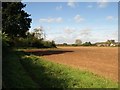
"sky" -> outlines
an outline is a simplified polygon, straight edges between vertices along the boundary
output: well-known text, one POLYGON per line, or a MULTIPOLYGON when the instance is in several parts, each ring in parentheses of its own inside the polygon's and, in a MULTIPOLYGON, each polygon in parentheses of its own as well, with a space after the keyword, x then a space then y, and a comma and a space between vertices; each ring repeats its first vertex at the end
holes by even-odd
POLYGON ((103 42, 111 39, 118 40, 118 3, 116 2, 75 2, 71 1, 73 2, 23 2, 27 5, 26 6, 24 9, 27 13, 31 15, 30 18, 32 18, 32 21, 30 30, 31 32, 36 28, 38 28, 42 26, 44 31, 46 35, 46 40, 53 40, 57 43, 67 43, 71 44, 75 43, 76 38, 77 39, 80 39, 83 43, 85 42, 89 42, 89 41, 93 43, 98 42, 103 42))

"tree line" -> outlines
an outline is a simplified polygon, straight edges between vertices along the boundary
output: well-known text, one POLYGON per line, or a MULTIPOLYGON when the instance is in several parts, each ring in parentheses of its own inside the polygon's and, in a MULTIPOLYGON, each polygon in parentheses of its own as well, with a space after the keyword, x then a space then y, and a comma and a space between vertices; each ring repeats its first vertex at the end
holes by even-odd
POLYGON ((29 28, 31 27, 30 25, 32 21, 33 20, 29 17, 32 15, 28 14, 25 10, 23 10, 26 6, 26 4, 24 4, 21 2, 2 2, 2 32, 0 32, 2 40, 2 47, 4 51, 6 48, 15 47, 32 47, 43 48, 47 48, 56 47, 56 46, 54 41, 45 41, 44 38, 42 38, 40 34, 42 33, 38 33, 39 29, 37 32, 37 30, 32 33, 29 32, 29 28))

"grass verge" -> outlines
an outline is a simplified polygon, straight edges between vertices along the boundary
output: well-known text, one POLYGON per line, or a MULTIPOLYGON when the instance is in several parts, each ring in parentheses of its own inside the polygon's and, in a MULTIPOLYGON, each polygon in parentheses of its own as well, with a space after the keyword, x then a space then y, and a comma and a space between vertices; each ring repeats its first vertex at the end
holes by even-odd
POLYGON ((3 84, 3 88, 35 88, 39 86, 31 79, 31 78, 25 70, 21 64, 19 60, 19 58, 16 54, 16 52, 11 51, 7 53, 5 57, 3 57, 2 63, 3 71, 2 69, 3 73, 2 71, 3 84))

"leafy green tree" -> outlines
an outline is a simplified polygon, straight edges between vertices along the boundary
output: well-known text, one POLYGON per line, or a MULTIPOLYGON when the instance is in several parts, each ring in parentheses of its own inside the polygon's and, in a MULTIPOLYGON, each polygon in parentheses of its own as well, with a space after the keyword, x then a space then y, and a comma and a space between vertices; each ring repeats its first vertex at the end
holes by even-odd
POLYGON ((107 40, 106 43, 108 44, 115 43, 115 40, 107 40))
POLYGON ((20 2, 2 2, 2 32, 5 32, 9 36, 13 38, 16 37, 26 37, 26 33, 29 29, 30 28, 30 24, 32 20, 33 19, 29 18, 30 15, 26 13, 23 9, 26 5, 20 2))
POLYGON ((91 42, 86 42, 81 45, 85 46, 92 46, 91 42))
POLYGON ((63 43, 64 46, 67 46, 67 43, 63 43))
POLYGON ((53 39, 52 41, 51 44, 52 42, 52 47, 56 47, 55 41, 53 39))

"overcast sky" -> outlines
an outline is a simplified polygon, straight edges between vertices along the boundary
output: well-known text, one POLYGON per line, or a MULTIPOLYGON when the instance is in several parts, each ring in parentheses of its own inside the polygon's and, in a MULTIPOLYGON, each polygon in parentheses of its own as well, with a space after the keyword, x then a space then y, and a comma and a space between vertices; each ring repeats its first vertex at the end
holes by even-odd
POLYGON ((117 34, 118 32, 118 3, 116 2, 74 2, 28 2, 30 3, 25 3, 26 5, 25 11, 30 14, 31 14, 32 21, 30 31, 31 31, 35 28, 42 26, 44 28, 46 35, 46 39, 49 40, 53 40, 57 43, 75 43, 76 38, 77 39, 81 39, 83 43, 89 41, 94 43, 95 42, 105 41, 108 39, 113 39, 117 40, 118 36, 117 34))

